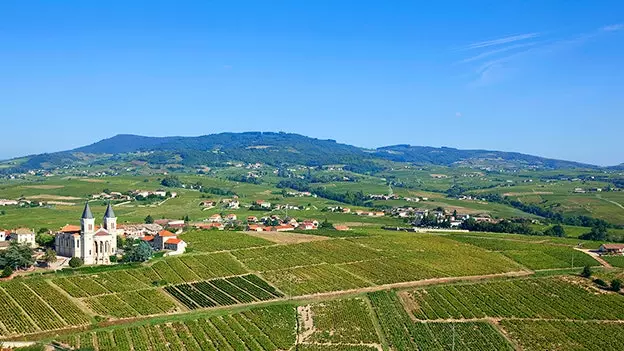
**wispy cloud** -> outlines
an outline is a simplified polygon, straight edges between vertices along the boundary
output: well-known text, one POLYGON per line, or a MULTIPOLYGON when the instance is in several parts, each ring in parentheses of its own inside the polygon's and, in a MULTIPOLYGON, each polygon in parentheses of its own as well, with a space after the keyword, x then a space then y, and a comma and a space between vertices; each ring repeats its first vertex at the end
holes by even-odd
POLYGON ((529 47, 533 46, 537 44, 535 41, 527 43, 511 45, 498 49, 488 51, 459 61, 458 63, 467 63, 481 60, 485 58, 493 56, 501 53, 529 47))
POLYGON ((612 24, 614 25, 610 25, 602 27, 601 30, 609 32, 622 30, 624 29, 624 24, 612 24))
POLYGON ((523 40, 525 40, 537 37, 541 34, 539 33, 528 33, 526 34, 516 35, 492 40, 477 42, 466 46, 465 49, 478 49, 493 46, 507 44, 523 40))
POLYGON ((471 74, 474 78, 470 85, 475 86, 488 85, 508 78, 510 72, 529 67, 535 63, 535 55, 542 54, 550 54, 573 47, 581 45, 597 37, 613 32, 624 30, 624 24, 612 24, 587 32, 565 38, 544 38, 547 40, 535 41, 540 33, 530 33, 474 43, 465 47, 465 49, 473 50, 482 49, 494 46, 500 47, 459 60, 456 64, 472 64, 471 74), (523 43, 514 43, 522 40, 528 41, 523 43))

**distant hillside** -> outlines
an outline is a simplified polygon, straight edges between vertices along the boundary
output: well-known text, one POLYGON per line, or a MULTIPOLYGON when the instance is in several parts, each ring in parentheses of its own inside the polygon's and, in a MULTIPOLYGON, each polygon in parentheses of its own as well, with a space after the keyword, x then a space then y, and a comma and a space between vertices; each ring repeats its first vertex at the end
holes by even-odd
POLYGON ((70 165, 88 164, 96 161, 100 163, 109 161, 132 160, 142 161, 157 165, 170 164, 180 164, 184 166, 211 165, 220 165, 230 161, 247 162, 253 163, 258 162, 275 165, 290 164, 315 165, 344 164, 362 168, 366 168, 382 161, 388 161, 451 166, 461 165, 479 167, 508 168, 544 168, 549 169, 572 168, 597 168, 596 166, 567 161, 550 159, 518 153, 481 150, 462 150, 444 147, 440 148, 404 145, 387 146, 372 150, 339 143, 333 140, 324 140, 288 133, 254 132, 244 133, 224 133, 195 137, 149 137, 133 135, 120 135, 69 151, 29 156, 27 161, 19 165, 26 169, 52 168, 70 165))

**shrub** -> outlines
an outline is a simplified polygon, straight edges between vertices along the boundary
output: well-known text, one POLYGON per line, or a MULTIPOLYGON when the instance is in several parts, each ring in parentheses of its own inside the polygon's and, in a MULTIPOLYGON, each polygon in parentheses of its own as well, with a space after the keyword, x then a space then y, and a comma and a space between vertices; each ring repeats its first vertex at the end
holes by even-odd
POLYGON ((607 284, 604 280, 597 278, 598 279, 594 279, 593 282, 601 287, 605 288, 606 286, 607 288, 607 284))
POLYGON ((585 265, 587 266, 584 266, 583 270, 581 274, 582 277, 586 278, 590 278, 592 274, 592 271, 590 267, 590 266, 585 265))
POLYGON ((621 280, 617 279, 613 279, 615 280, 612 280, 610 285, 612 290, 618 292, 621 290, 621 286, 622 284, 621 280))
POLYGON ((69 262, 69 266, 73 268, 77 268, 83 265, 84 263, 82 259, 78 257, 72 257, 69 262))
POLYGON ((13 273, 13 269, 9 266, 5 266, 0 275, 1 279, 2 278, 10 277, 13 273))

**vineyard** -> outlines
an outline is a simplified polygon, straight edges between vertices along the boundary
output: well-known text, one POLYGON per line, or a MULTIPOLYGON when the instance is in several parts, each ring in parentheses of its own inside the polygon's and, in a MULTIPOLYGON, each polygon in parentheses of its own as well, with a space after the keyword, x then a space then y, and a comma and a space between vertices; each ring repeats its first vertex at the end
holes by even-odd
POLYGON ((246 275, 222 279, 218 279, 187 284, 174 285, 165 287, 165 290, 173 297, 189 309, 204 308, 262 301, 278 298, 284 296, 260 278, 254 275, 246 275))
POLYGON ((577 319, 602 319, 611 320, 624 319, 624 298, 621 294, 609 293, 598 293, 590 287, 583 286, 581 281, 570 279, 571 283, 560 278, 540 278, 534 279, 508 280, 469 284, 464 284, 440 286, 417 290, 411 294, 414 301, 413 305, 418 306, 412 313, 419 319, 447 319, 496 317, 507 318, 554 318, 577 319))
POLYGON ((102 295, 84 299, 83 302, 94 312, 99 315, 120 318, 168 313, 178 312, 176 304, 165 294, 159 289, 146 289, 142 290, 132 291, 115 294, 102 295))
POLYGON ((356 297, 355 299, 335 300, 319 303, 309 306, 309 310, 305 308, 299 308, 300 324, 301 329, 299 333, 302 336, 300 342, 312 344, 379 344, 379 340, 371 319, 371 313, 365 301, 356 297))
POLYGON ((69 300, 46 282, 41 280, 26 280, 22 282, 14 281, 0 285, 0 336, 30 333, 59 329, 71 326, 83 325, 90 322, 90 318, 69 300))
POLYGON ((526 351, 557 350, 593 350, 597 351, 608 350, 621 350, 624 343, 624 324, 616 322, 554 321, 537 321, 503 320, 501 325, 511 338, 526 351))
POLYGON ((597 266, 600 264, 590 256, 569 246, 558 245, 534 242, 526 242, 471 236, 464 236, 456 235, 451 238, 457 241, 474 245, 492 251, 500 252, 504 255, 510 258, 526 267, 534 270, 545 269, 564 268, 590 266, 597 266))
POLYGON ((513 348, 491 324, 484 322, 440 323, 429 323, 414 322, 405 311, 396 294, 391 291, 382 291, 368 294, 374 310, 387 340, 393 350, 447 350, 451 349, 466 350, 513 350, 513 348))
POLYGON ((137 325, 107 329, 84 333, 61 338, 56 341, 72 347, 81 348, 92 348, 97 351, 128 350, 143 351, 152 350, 157 351, 180 350, 243 350, 256 351, 285 350, 291 348, 295 342, 295 315, 294 308, 290 306, 272 306, 264 308, 259 308, 240 313, 206 318, 180 320, 180 321, 150 325, 137 325))
POLYGON ((87 275, 79 275, 56 278, 52 280, 54 284, 60 287, 73 297, 82 298, 145 289, 158 285, 177 284, 235 275, 243 274, 247 272, 236 259, 227 253, 210 254, 169 258, 154 263, 151 267, 144 267, 136 269, 119 270, 87 275))

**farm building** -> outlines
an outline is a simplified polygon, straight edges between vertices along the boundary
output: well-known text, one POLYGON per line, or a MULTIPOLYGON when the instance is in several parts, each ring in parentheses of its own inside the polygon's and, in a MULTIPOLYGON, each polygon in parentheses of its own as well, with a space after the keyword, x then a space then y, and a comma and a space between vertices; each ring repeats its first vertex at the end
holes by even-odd
POLYGON ((624 254, 624 244, 602 244, 598 250, 601 254, 605 254, 620 255, 624 254))

